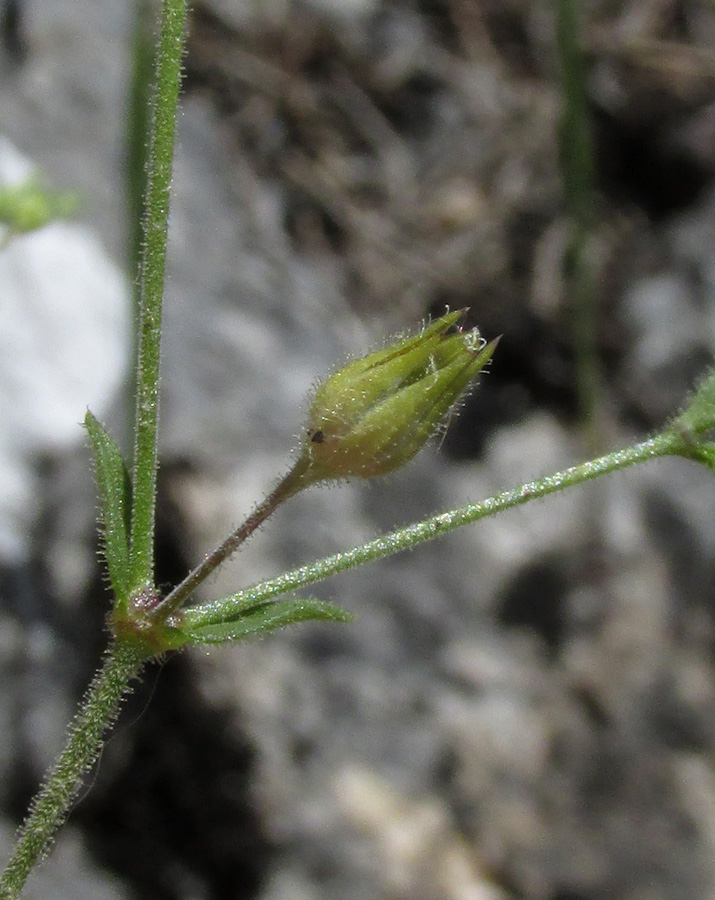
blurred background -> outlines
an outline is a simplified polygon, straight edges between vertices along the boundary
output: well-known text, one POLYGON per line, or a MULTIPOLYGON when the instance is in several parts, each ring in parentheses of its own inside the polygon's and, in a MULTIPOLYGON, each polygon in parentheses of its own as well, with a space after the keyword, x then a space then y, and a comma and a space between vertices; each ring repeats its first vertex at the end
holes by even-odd
MULTIPOLYGON (((312 384, 345 360, 449 307, 465 307, 486 338, 504 334, 492 366, 443 437, 390 480, 311 491, 285 505, 205 590, 215 597, 440 510, 480 498, 654 433, 673 414, 712 358, 715 323, 715 10, 709 0, 595 0, 586 4, 509 0, 196 0, 192 8, 176 157, 165 315, 158 561, 161 585, 174 583, 241 518, 287 468, 312 384)), ((53 854, 33 878, 26 896, 104 900, 705 900, 715 896, 715 485, 706 470, 677 460, 653 463, 463 530, 439 542, 325 583, 314 592, 355 612, 356 624, 299 626, 256 643, 176 656, 153 668, 131 699, 53 854)), ((3 855, 42 773, 62 745, 67 722, 103 652, 109 596, 96 556, 96 495, 81 421, 88 405, 127 448, 133 271, 126 158, 132 56, 143 9, 153 30, 155 7, 93 0, 0 0, 0 188, 36 179, 77 199, 74 213, 28 235, 3 234, 0 260, 0 845, 3 855)))

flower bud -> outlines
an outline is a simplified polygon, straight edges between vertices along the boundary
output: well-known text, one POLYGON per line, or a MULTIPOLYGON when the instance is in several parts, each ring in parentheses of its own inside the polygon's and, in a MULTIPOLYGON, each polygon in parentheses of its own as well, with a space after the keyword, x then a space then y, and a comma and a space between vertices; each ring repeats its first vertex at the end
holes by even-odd
POLYGON ((0 226, 12 233, 20 234, 34 231, 47 225, 54 219, 70 215, 76 209, 77 201, 72 195, 53 193, 43 188, 36 179, 32 178, 18 185, 0 186, 0 226))
POLYGON ((352 477, 369 477, 388 473, 408 462, 438 429, 464 390, 491 358, 499 339, 486 344, 476 328, 463 331, 462 324, 466 310, 446 314, 422 329, 420 333, 352 362, 317 387, 311 404, 306 444, 302 456, 303 479, 311 482, 352 477))

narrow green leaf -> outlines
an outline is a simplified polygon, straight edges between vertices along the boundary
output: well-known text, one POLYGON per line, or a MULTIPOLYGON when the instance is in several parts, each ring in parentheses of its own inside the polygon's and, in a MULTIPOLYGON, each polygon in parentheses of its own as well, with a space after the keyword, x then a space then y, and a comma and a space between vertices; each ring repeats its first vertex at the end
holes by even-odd
POLYGON ((131 480, 126 466, 116 443, 88 409, 84 423, 92 442, 94 453, 98 486, 100 491, 103 550, 107 563, 111 585, 116 595, 117 609, 126 604, 129 590, 129 519, 131 507, 131 480))
POLYGON ((343 622, 352 621, 353 617, 350 613, 330 603, 311 598, 298 598, 264 603, 247 610, 237 618, 204 626, 182 626, 181 630, 189 643, 221 643, 240 640, 258 634, 267 633, 292 624, 312 620, 343 622))

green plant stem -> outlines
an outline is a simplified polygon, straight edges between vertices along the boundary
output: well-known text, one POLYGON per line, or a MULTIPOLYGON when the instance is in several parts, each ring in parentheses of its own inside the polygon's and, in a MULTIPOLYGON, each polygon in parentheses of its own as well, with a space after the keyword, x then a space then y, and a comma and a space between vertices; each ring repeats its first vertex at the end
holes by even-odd
MULTIPOLYGON (((137 592, 153 585, 153 554, 157 463, 157 438, 160 337, 172 161, 187 8, 185 0, 163 0, 147 179, 146 211, 139 288, 136 412, 130 570, 131 583, 137 592)), ((17 846, 0 880, 0 900, 11 900, 18 896, 32 868, 48 852, 58 828, 66 818, 84 775, 97 759, 106 733, 118 714, 122 699, 149 656, 136 645, 115 640, 111 646, 102 668, 96 675, 70 729, 67 744, 34 801, 18 838, 17 846)))
POLYGON ((569 249, 567 270, 572 312, 577 394, 580 420, 593 445, 597 444, 596 414, 599 384, 599 372, 597 338, 597 318, 593 267, 588 258, 589 242, 595 224, 595 187, 593 149, 586 84, 586 68, 581 47, 579 18, 582 13, 581 4, 573 0, 559 0, 557 8, 557 38, 560 60, 563 107, 560 125, 560 155, 566 205, 573 225, 573 233, 569 249))
POLYGON ((153 584, 159 388, 160 343, 170 189, 178 98, 180 86, 187 6, 184 0, 164 0, 156 68, 156 82, 152 113, 152 124, 147 179, 146 212, 139 292, 139 320, 134 461, 130 564, 132 585, 137 592, 153 584))
POLYGON ((326 579, 331 576, 432 540, 459 527, 594 479, 598 477, 651 459, 682 453, 684 449, 683 438, 676 433, 667 431, 644 442, 613 452, 511 490, 504 491, 476 504, 472 504, 434 516, 424 521, 383 535, 363 545, 309 564, 225 598, 187 609, 184 614, 186 623, 192 627, 214 624, 226 620, 252 606, 271 600, 280 595, 326 579))
POLYGON ((81 779, 96 761, 103 745, 105 734, 117 717, 122 699, 129 689, 130 681, 140 673, 144 660, 135 648, 114 644, 109 650, 102 667, 96 675, 70 728, 66 746, 36 797, 25 822, 20 830, 16 847, 0 880, 0 900, 14 900, 20 893, 30 872, 36 863, 46 855, 60 826, 65 819, 81 785, 81 779))
POLYGON ((307 467, 305 457, 301 459, 255 509, 247 519, 236 529, 192 571, 157 606, 155 620, 164 621, 175 611, 181 607, 186 600, 222 563, 228 559, 251 534, 276 510, 279 505, 306 486, 302 477, 307 467))

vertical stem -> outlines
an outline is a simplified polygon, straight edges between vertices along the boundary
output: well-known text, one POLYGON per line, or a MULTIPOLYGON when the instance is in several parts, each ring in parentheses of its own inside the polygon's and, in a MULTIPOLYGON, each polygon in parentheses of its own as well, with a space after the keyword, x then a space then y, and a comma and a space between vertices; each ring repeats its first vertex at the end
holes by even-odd
POLYGON ((557 36, 561 67, 563 108, 560 129, 560 150, 566 203, 573 225, 574 233, 569 252, 568 271, 572 307, 577 389, 580 419, 585 429, 591 433, 591 443, 595 443, 594 415, 597 405, 598 381, 597 318, 592 267, 588 259, 588 246, 594 223, 594 165, 586 86, 586 73, 580 38, 579 18, 580 6, 575 0, 559 0, 557 14, 557 36))
POLYGON ((0 900, 13 900, 19 895, 31 870, 47 853, 78 792, 82 777, 96 761, 103 745, 105 734, 117 717, 122 700, 129 689, 130 681, 138 675, 144 663, 143 657, 134 648, 114 644, 110 650, 102 667, 96 675, 74 721, 70 727, 66 746, 36 797, 20 832, 15 850, 0 880, 0 900))
MULTIPOLYGON (((128 204, 129 225, 128 246, 129 269, 133 278, 139 271, 144 241, 143 233, 145 217, 144 199, 146 194, 147 160, 150 129, 150 96, 154 66, 154 46, 150 0, 134 0, 133 9, 134 16, 131 59, 132 63, 131 77, 127 108, 128 125, 127 129, 125 181, 128 204)), ((139 302, 137 296, 135 301, 137 313, 139 302)))
MULTIPOLYGON (((187 7, 186 0, 163 0, 149 155, 138 304, 138 334, 133 503, 132 508, 130 576, 134 589, 152 586, 155 500, 157 468, 157 444, 160 332, 165 268, 170 185, 187 7)), ((16 848, 0 880, 0 900, 15 900, 33 867, 48 851, 75 798, 83 776, 97 760, 107 731, 117 716, 123 698, 146 661, 147 653, 128 643, 114 642, 100 671, 96 675, 70 729, 66 746, 41 788, 20 831, 16 848)))
POLYGON ((157 445, 160 338, 165 268, 170 185, 187 7, 185 0, 164 0, 156 68, 156 83, 152 114, 152 127, 149 156, 144 243, 140 272, 139 317, 134 463, 134 489, 132 513, 130 568, 133 587, 138 590, 153 584, 155 509, 157 470, 157 445))
MULTIPOLYGON (((138 373, 138 355, 140 300, 139 278, 144 241, 144 232, 151 106, 151 93, 153 85, 155 47, 154 38, 154 20, 150 0, 133 0, 133 28, 131 52, 131 73, 126 108, 127 124, 124 151, 124 175, 127 222, 127 267, 132 279, 132 358, 131 372, 138 373)), ((122 409, 124 414, 122 423, 128 447, 133 437, 133 409, 136 391, 135 383, 128 379, 122 409)), ((128 537, 131 530, 131 520, 128 529, 128 537)), ((129 508, 131 516, 131 498, 129 508)))

